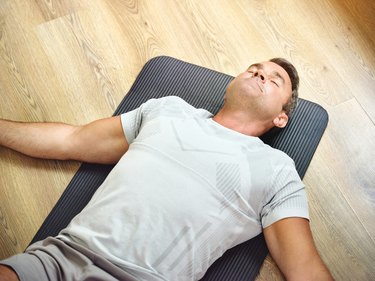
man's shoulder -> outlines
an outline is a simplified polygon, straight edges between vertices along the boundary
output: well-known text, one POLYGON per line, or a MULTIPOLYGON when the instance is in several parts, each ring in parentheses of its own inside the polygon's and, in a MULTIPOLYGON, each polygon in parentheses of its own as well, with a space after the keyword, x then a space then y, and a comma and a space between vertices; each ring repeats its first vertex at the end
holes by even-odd
POLYGON ((158 103, 166 105, 166 104, 173 105, 177 105, 188 106, 192 107, 190 104, 180 97, 176 96, 164 96, 166 97, 155 98, 148 101, 153 101, 154 103, 158 103))
POLYGON ((162 108, 166 109, 171 108, 186 108, 193 109, 194 107, 192 106, 187 102, 181 98, 176 96, 164 96, 166 97, 154 98, 150 99, 145 102, 142 106, 142 107, 150 109, 155 109, 162 108))
POLYGON ((200 109, 196 108, 192 105, 183 99, 177 96, 167 96, 161 98, 149 100, 147 108, 154 110, 161 115, 172 116, 179 117, 177 116, 191 117, 195 117, 213 115, 204 109, 200 109))
POLYGON ((284 152, 278 149, 272 147, 266 144, 265 145, 265 154, 274 164, 281 165, 290 165, 295 166, 294 160, 287 154, 284 152))

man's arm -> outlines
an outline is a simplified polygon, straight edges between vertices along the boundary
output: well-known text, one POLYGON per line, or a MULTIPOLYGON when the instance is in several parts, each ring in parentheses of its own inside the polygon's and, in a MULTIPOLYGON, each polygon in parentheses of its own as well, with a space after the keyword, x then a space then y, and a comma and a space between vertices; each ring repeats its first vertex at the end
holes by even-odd
POLYGON ((121 123, 120 116, 97 120, 84 126, 76 126, 60 123, 28 123, 0 120, 0 145, 17 151, 30 156, 39 158, 63 160, 76 160, 80 161, 107 164, 112 163, 116 163, 127 150, 129 146, 124 135, 121 123))
POLYGON ((291 281, 298 280, 302 280, 306 281, 311 280, 334 280, 321 259, 314 244, 313 239, 308 220, 301 218, 286 218, 275 223, 264 229, 264 235, 271 255, 286 278, 286 279, 291 281))

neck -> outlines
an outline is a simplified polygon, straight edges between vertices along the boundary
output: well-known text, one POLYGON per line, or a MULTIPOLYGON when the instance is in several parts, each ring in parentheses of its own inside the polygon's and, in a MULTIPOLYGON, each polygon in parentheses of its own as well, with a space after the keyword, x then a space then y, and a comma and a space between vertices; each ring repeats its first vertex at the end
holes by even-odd
POLYGON ((226 112, 222 108, 213 118, 213 120, 223 126, 230 129, 249 136, 258 137, 262 135, 266 132, 272 128, 272 124, 266 123, 259 120, 254 119, 248 116, 244 116, 243 112, 231 112, 230 114, 226 112))

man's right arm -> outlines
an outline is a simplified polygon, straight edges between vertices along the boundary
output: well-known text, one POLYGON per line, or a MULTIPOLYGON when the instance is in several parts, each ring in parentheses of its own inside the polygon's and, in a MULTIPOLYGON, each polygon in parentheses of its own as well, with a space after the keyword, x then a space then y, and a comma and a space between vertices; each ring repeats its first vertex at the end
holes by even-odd
POLYGON ((0 120, 0 145, 17 151, 29 156, 48 159, 67 160, 76 160, 85 162, 109 164, 116 163, 127 150, 129 145, 124 134, 121 123, 120 116, 107 118, 98 120, 82 126, 76 126, 60 123, 28 123, 0 120))
POLYGON ((272 257, 286 278, 286 279, 291 281, 296 280, 315 281, 313 280, 326 281, 332 281, 334 280, 331 274, 319 255, 314 243, 310 227, 310 223, 307 219, 295 217, 290 217, 278 221, 265 228, 263 232, 269 250, 272 257))

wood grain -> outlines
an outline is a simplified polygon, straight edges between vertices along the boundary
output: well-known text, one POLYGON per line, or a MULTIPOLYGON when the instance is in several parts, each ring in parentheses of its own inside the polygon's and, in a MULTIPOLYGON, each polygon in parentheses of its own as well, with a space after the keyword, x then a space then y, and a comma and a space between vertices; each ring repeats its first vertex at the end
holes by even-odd
MULTIPOLYGON (((84 1, 66 0, 2 0, 0 4, 0 118, 28 121, 54 121, 82 124, 111 114, 130 87, 141 68, 150 58, 161 55, 168 55, 233 75, 240 73, 251 63, 275 57, 285 57, 295 64, 301 77, 300 96, 321 104, 329 112, 330 122, 304 179, 308 191, 312 228, 316 245, 324 260, 337 280, 372 280, 375 275, 375 174, 375 72, 375 2, 370 0, 287 1, 267 0, 176 1, 98 0, 84 1)), ((0 259, 23 251, 61 194, 78 167, 79 163, 32 159, 0 147, 0 259)), ((263 266, 257 280, 283 280, 282 274, 269 256, 263 266)))

